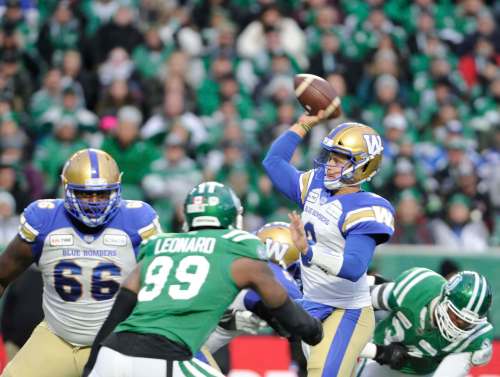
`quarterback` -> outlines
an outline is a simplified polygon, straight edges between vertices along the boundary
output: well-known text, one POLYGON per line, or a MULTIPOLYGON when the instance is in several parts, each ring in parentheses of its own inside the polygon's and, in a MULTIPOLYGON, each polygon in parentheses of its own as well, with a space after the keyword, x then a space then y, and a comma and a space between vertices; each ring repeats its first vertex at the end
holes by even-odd
POLYGON ((493 326, 487 321, 487 315, 492 299, 491 289, 485 277, 475 272, 467 271, 460 272, 447 281, 439 274, 424 268, 414 268, 404 272, 393 282, 375 286, 372 293, 373 308, 390 311, 390 315, 377 324, 373 340, 374 344, 368 344, 362 354, 367 356, 371 353, 374 360, 365 359, 360 365, 356 374, 360 377, 397 377, 419 375, 438 377, 466 377, 471 366, 487 365, 492 356, 493 326))
POLYGON ((280 285, 263 259, 267 259, 264 246, 256 236, 240 229, 242 208, 239 200, 231 189, 218 182, 203 182, 195 187, 187 196, 184 205, 184 213, 189 232, 163 234, 152 238, 142 246, 138 265, 122 286, 110 314, 96 337, 85 373, 93 377, 117 375, 135 377, 169 377, 221 376, 217 371, 193 357, 217 325, 225 310, 243 288, 254 287, 260 295, 272 314, 286 330, 296 334, 309 344, 317 344, 322 338, 322 324, 289 299, 284 288, 280 285))
POLYGON ((303 287, 303 307, 322 321, 325 335, 321 343, 307 351, 309 376, 348 376, 353 372, 358 355, 371 337, 375 324, 366 272, 373 255, 376 245, 387 241, 394 232, 394 210, 388 201, 378 195, 360 190, 360 184, 372 178, 377 172, 380 166, 383 148, 381 138, 371 127, 358 123, 345 123, 338 126, 325 137, 321 144, 322 150, 315 162, 315 168, 305 172, 299 171, 289 162, 297 146, 310 130, 323 119, 324 111, 315 116, 304 115, 286 132, 273 143, 263 162, 264 167, 276 188, 302 208, 301 219, 293 214, 291 229, 296 239, 296 245, 301 253, 301 275, 303 287))
POLYGON ((148 204, 138 201, 121 200, 121 174, 116 163, 111 156, 101 150, 85 149, 74 154, 65 164, 61 177, 64 188, 64 199, 39 200, 29 205, 23 212, 18 233, 0 257, 0 293, 33 262, 39 266, 43 279, 43 303, 44 319, 35 329, 27 342, 3 371, 2 377, 80 377, 88 357, 93 340, 111 308, 122 280, 135 266, 140 243, 147 238, 160 232, 157 214, 148 204))

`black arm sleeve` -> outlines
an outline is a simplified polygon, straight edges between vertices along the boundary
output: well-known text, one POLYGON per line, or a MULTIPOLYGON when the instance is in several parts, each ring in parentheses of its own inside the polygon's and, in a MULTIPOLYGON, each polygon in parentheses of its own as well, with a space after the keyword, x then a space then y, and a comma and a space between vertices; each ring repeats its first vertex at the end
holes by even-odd
POLYGON ((265 306, 262 301, 258 301, 254 306, 251 311, 262 319, 266 321, 268 325, 272 327, 275 332, 279 335, 283 337, 290 338, 291 334, 287 331, 284 328, 279 322, 271 313, 269 308, 265 306))
POLYGON ((92 346, 92 349, 88 360, 84 368, 83 377, 88 376, 95 364, 100 347, 101 342, 114 330, 117 325, 128 317, 134 308, 137 301, 137 294, 134 292, 124 287, 121 287, 118 293, 110 313, 97 334, 92 346))
POLYGON ((321 321, 311 316, 303 309, 288 298, 287 299, 284 304, 277 308, 269 309, 269 313, 278 320, 279 324, 286 330, 292 334, 300 336, 304 342, 311 345, 315 345, 319 343, 323 336, 323 330, 321 321))

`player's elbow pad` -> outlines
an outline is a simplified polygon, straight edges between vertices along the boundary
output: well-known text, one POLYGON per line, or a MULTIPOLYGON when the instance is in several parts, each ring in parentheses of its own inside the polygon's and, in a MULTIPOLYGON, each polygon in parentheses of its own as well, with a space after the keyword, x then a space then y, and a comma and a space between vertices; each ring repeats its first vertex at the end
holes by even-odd
POLYGON ((319 343, 323 336, 323 330, 321 321, 311 316, 303 309, 288 298, 287 298, 284 304, 277 308, 274 308, 269 310, 272 316, 276 318, 283 327, 292 334, 299 336, 306 343, 310 345, 315 345, 319 343))

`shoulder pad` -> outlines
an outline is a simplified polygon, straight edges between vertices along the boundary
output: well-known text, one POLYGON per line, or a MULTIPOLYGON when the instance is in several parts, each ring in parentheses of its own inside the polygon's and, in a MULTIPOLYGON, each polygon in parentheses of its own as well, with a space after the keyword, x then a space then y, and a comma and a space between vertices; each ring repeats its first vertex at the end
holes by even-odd
POLYGON ((124 218, 131 228, 131 231, 138 233, 142 240, 145 240, 154 235, 161 233, 161 228, 158 217, 154 209, 148 204, 142 201, 128 200, 124 200, 122 207, 124 218))
POLYGON ((443 285, 446 281, 442 276, 429 269, 416 267, 409 270, 405 271, 395 279, 393 288, 390 299, 397 307, 407 306, 409 307, 425 305, 431 299, 438 295, 443 285))
POLYGON ((35 241, 39 233, 43 232, 48 223, 50 224, 52 216, 56 215, 56 209, 63 204, 62 200, 45 199, 43 200, 38 200, 30 204, 23 212, 20 219, 19 236, 27 242, 31 243, 35 241))

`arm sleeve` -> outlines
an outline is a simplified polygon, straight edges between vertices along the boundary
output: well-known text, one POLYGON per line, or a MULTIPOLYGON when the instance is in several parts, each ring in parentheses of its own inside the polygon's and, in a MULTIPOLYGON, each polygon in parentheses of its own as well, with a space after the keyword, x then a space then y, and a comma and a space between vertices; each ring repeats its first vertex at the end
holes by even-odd
POLYGON ((471 366, 471 353, 467 352, 462 353, 451 354, 445 357, 439 365, 435 372, 434 371, 433 377, 466 377, 468 373, 471 366))
POLYGON ((391 283, 387 283, 374 286, 371 292, 372 306, 373 304, 374 309, 383 310, 388 310, 388 311, 392 310, 389 304, 389 296, 392 292, 395 284, 392 281, 391 283))
POLYGON ((356 234, 349 234, 346 239, 344 251, 343 255, 315 251, 312 245, 307 253, 310 258, 310 264, 314 264, 327 271, 327 273, 355 282, 366 272, 373 255, 376 246, 376 242, 374 238, 368 235, 356 234))
POLYGON ((275 140, 263 161, 263 165, 274 186, 282 193, 291 200, 302 206, 301 200, 300 185, 300 176, 302 172, 298 171, 294 166, 289 163, 297 146, 302 138, 293 132, 288 131, 275 140))

